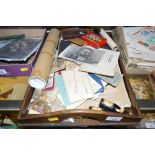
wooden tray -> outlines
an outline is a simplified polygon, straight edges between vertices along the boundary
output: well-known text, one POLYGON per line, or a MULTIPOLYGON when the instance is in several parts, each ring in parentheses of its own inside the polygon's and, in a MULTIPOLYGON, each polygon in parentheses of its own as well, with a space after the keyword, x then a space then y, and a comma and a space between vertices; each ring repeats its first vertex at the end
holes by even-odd
POLYGON ((130 113, 124 114, 119 113, 102 111, 90 110, 82 109, 66 110, 48 113, 49 114, 28 114, 28 109, 29 103, 34 91, 34 89, 29 86, 27 90, 23 101, 21 105, 18 117, 18 119, 20 126, 27 127, 27 126, 40 127, 49 126, 54 127, 58 126, 59 127, 66 126, 70 127, 72 126, 76 127, 78 126, 82 127, 87 126, 94 126, 111 125, 109 124, 116 125, 137 122, 141 121, 141 113, 138 106, 134 93, 129 82, 128 75, 127 75, 121 59, 121 56, 119 59, 119 64, 121 72, 124 76, 123 78, 128 95, 131 102, 131 108, 129 108, 130 113), (72 119, 72 121, 69 120, 72 119))
POLYGON ((131 122, 137 122, 141 120, 141 113, 139 109, 137 102, 136 104, 136 99, 131 87, 128 77, 122 64, 122 62, 120 58, 119 60, 119 64, 121 71, 124 75, 124 80, 125 86, 131 102, 130 114, 124 114, 112 112, 98 111, 82 109, 66 110, 54 112, 52 112, 48 114, 36 114, 38 115, 32 114, 28 114, 28 108, 29 102, 33 94, 34 90, 34 89, 29 86, 26 92, 26 94, 20 108, 20 111, 18 116, 18 120, 21 125, 26 123, 27 124, 38 124, 39 122, 39 126, 43 125, 44 124, 48 125, 53 124, 61 126, 62 125, 74 125, 78 126, 91 125, 97 126, 106 123, 107 125, 113 123, 117 125, 117 124, 131 122), (74 120, 74 122, 69 123, 66 121, 70 119, 69 118, 75 119, 74 120))

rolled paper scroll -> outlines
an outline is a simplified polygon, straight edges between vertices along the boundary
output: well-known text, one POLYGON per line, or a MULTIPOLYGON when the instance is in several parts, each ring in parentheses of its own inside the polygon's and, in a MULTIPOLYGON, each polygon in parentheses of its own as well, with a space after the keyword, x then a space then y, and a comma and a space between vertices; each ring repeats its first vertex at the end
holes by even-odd
POLYGON ((60 31, 57 29, 51 29, 44 44, 39 56, 32 72, 30 76, 28 81, 30 86, 37 89, 43 89, 46 85, 51 69, 54 58, 54 57, 58 42, 59 42, 60 31))
POLYGON ((100 35, 105 38, 107 39, 107 43, 110 47, 112 50, 117 51, 118 49, 117 45, 116 44, 106 32, 102 27, 100 30, 100 35))

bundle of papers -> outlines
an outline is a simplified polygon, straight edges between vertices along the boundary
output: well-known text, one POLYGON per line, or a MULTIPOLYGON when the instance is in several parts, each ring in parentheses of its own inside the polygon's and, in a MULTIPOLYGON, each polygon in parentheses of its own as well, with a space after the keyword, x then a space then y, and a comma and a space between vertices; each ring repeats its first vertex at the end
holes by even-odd
POLYGON ((88 75, 88 73, 80 72, 77 68, 73 70, 69 70, 60 72, 55 76, 56 84, 59 90, 61 98, 63 103, 67 109, 73 109, 78 106, 86 100, 92 98, 90 99, 94 99, 96 97, 95 94, 99 93, 104 91, 104 88, 107 83, 105 82, 102 83, 100 79, 96 77, 96 79, 93 77, 88 75), (99 80, 98 81, 98 82, 95 81, 99 80))
POLYGON ((95 106, 99 104, 98 100, 102 97, 109 99, 112 95, 113 96, 112 100, 114 100, 118 105, 122 107, 129 106, 129 102, 125 102, 126 104, 121 100, 129 100, 125 91, 124 92, 125 95, 124 98, 120 97, 119 92, 117 95, 113 95, 117 92, 118 89, 125 89, 125 85, 122 85, 123 83, 122 75, 118 69, 118 65, 116 66, 117 70, 114 77, 109 77, 97 75, 97 74, 82 72, 78 70, 79 66, 72 62, 68 61, 67 60, 66 66, 66 70, 62 70, 49 75, 49 79, 46 87, 42 90, 36 90, 30 102, 29 113, 30 114, 39 114, 62 110, 67 109, 76 109, 82 107, 86 107, 83 109, 89 108, 89 107, 93 102, 95 106), (114 94, 110 94, 109 89, 110 87, 110 91, 115 92, 114 94), (86 105, 87 101, 90 103, 86 105), (112 86, 108 86, 109 83, 112 86), (115 86, 116 88, 112 87, 115 86))
POLYGON ((95 75, 82 72, 78 71, 77 67, 76 69, 61 71, 62 72, 57 72, 53 75, 52 73, 49 77, 48 83, 46 88, 42 90, 36 90, 30 102, 29 110, 29 114, 39 114, 62 110, 67 109, 74 109, 81 105, 84 102, 89 99, 94 100, 96 100, 102 92, 104 92, 105 87, 107 83, 103 81, 95 75))
MULTIPOLYGON (((108 83, 107 84, 104 88, 104 92, 101 93, 95 100, 89 99, 83 103, 79 105, 76 109, 89 109, 90 105, 92 107, 99 107, 99 104, 102 98, 112 101, 122 108, 129 107, 131 107, 131 103, 127 92, 125 86, 123 79, 121 78, 118 83, 116 87, 114 87, 108 83)), ((116 73, 121 74, 121 72, 119 66, 117 65, 116 69, 116 73)))
POLYGON ((110 50, 101 48, 97 49, 89 46, 80 46, 64 41, 59 43, 58 51, 57 49, 54 60, 46 87, 40 92, 40 97, 36 97, 34 96, 29 108, 29 113, 32 114, 45 113, 67 109, 77 109, 84 106, 84 109, 88 109, 93 104, 95 106, 99 106, 99 101, 102 98, 109 99, 113 96, 112 100, 117 104, 122 107, 128 107, 131 105, 128 97, 126 92, 124 92, 124 98, 120 97, 119 92, 115 95, 110 94, 110 91, 115 92, 114 90, 118 91, 125 88, 123 80, 123 76, 120 71, 118 65, 118 60, 120 53, 115 51, 110 50), (125 99, 128 102, 124 103, 125 99))

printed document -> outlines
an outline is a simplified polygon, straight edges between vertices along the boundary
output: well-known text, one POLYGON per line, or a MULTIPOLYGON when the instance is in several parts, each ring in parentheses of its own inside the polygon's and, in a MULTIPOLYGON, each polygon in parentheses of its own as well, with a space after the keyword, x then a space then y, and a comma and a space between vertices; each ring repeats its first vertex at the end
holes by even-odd
POLYGON ((76 69, 74 70, 62 71, 62 75, 67 93, 69 97, 70 102, 73 102, 83 100, 94 97, 94 93, 92 88, 91 85, 90 80, 87 73, 81 72, 76 69))
POLYGON ((79 70, 92 73, 101 74, 101 75, 114 76, 116 68, 117 62, 118 64, 118 60, 120 53, 121 52, 111 51, 113 50, 101 49, 97 49, 100 53, 101 51, 103 55, 102 55, 101 59, 98 64, 93 64, 95 65, 89 64, 81 64, 81 65, 79 69, 79 70))

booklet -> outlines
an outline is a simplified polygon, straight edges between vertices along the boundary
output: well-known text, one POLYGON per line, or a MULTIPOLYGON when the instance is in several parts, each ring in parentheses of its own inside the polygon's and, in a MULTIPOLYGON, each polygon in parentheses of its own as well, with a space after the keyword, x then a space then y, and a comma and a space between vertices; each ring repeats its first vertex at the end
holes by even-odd
POLYGON ((102 55, 100 61, 96 64, 85 64, 87 63, 81 64, 81 65, 79 69, 80 71, 91 72, 89 73, 94 73, 102 75, 110 76, 114 76, 116 68, 118 61, 118 57, 119 59, 120 52, 112 51, 113 50, 102 49, 98 49, 95 51, 100 52, 104 54, 102 55))

